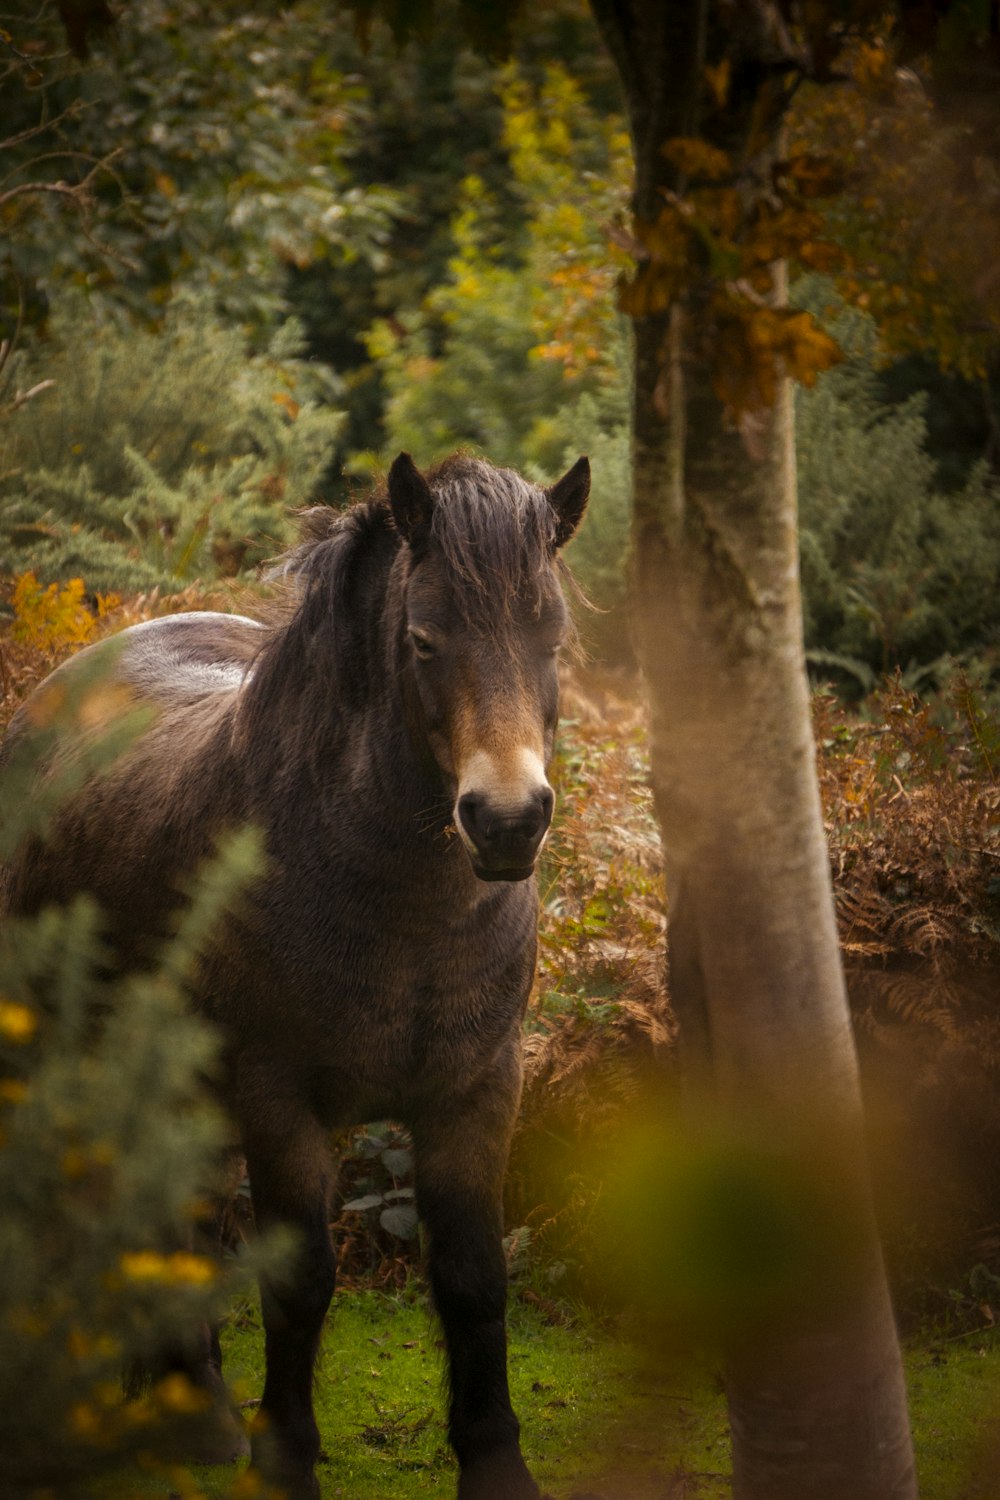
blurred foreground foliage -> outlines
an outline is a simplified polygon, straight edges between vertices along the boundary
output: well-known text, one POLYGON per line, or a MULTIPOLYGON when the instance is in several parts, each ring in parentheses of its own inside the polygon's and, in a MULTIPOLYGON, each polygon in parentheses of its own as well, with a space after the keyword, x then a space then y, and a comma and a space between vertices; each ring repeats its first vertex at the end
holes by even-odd
MULTIPOLYGON (((220 1161, 230 1146, 228 1127, 208 1091, 219 1058, 216 1037, 187 1007, 188 984, 215 928, 261 868, 260 840, 250 831, 233 835, 191 883, 191 901, 172 936, 148 967, 132 973, 117 972, 105 947, 101 913, 86 896, 28 917, 6 918, 0 931, 0 1350, 0 1441, 4 1495, 75 1494, 88 1479, 131 1458, 165 1473, 178 1447, 204 1440, 223 1419, 220 1393, 202 1389, 175 1367, 178 1357, 203 1345, 206 1322, 222 1316, 256 1264, 276 1262, 275 1242, 227 1265, 201 1250, 198 1229, 219 1186, 220 1161), (128 1402, 122 1394, 125 1374, 140 1368, 150 1371, 149 1385, 128 1402)), ((141 715, 109 719, 101 663, 72 680, 60 706, 14 743, 0 769, 0 863, 22 840, 43 837, 49 817, 85 775, 100 773, 143 726, 141 715), (33 757, 81 726, 88 726, 84 758, 62 762, 38 796, 33 757)))

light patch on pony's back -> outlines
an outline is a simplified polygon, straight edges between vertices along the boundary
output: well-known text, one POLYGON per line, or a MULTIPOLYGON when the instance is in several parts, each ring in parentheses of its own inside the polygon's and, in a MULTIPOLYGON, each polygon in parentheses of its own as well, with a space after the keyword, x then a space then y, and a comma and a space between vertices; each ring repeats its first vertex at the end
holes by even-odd
POLYGON ((264 626, 249 617, 206 611, 194 611, 136 624, 124 633, 126 638, 120 670, 123 677, 141 690, 160 697, 177 693, 196 696, 237 689, 252 677, 249 655, 233 651, 228 637, 235 639, 247 635, 263 631, 264 626))

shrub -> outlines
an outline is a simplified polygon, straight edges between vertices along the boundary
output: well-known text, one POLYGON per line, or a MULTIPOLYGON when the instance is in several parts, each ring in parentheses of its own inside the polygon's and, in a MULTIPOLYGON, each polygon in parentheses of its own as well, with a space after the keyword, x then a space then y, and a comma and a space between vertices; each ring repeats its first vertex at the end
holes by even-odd
MULTIPOLYGON (((204 1090, 218 1050, 212 1033, 186 1007, 187 982, 215 926, 259 867, 258 840, 248 832, 235 837, 194 883, 191 902, 156 962, 140 973, 115 975, 103 944, 101 915, 88 897, 5 922, 0 933, 0 1389, 0 1432, 5 1496, 56 1488, 61 1496, 130 1453, 165 1454, 181 1428, 199 1428, 213 1419, 213 1399, 181 1375, 166 1375, 141 1400, 123 1403, 120 1378, 125 1367, 193 1344, 205 1319, 220 1315, 233 1293, 233 1275, 185 1247, 227 1140, 226 1128, 204 1090)), ((0 861, 24 838, 39 836, 56 804, 84 774, 106 764, 140 726, 135 718, 91 734, 84 764, 53 774, 43 798, 34 797, 30 757, 61 730, 104 718, 106 686, 93 670, 80 676, 54 722, 40 728, 32 748, 21 742, 0 772, 0 861)))
POLYGON ((264 354, 253 355, 240 331, 220 325, 197 301, 177 299, 159 333, 132 326, 95 325, 82 306, 54 321, 50 340, 33 342, 22 354, 16 380, 26 389, 47 385, 6 415, 0 446, 0 541, 18 572, 30 568, 45 582, 81 575, 92 590, 131 592, 158 586, 173 592, 193 580, 235 573, 260 561, 288 539, 287 510, 310 501, 331 455, 341 416, 324 403, 319 376, 299 359, 297 326, 287 323, 264 354))
MULTIPOLYGON (((839 306, 829 323, 850 358, 820 378, 814 390, 797 392, 797 442, 800 506, 800 545, 807 645, 821 665, 842 665, 867 689, 884 671, 929 667, 946 653, 958 655, 998 643, 1000 631, 1000 490, 983 465, 975 466, 963 486, 945 494, 928 451, 925 398, 917 395, 893 407, 879 399, 876 335, 873 322, 865 314, 839 306)), ((820 312, 831 297, 822 283, 809 278, 798 285, 798 299, 820 312)))

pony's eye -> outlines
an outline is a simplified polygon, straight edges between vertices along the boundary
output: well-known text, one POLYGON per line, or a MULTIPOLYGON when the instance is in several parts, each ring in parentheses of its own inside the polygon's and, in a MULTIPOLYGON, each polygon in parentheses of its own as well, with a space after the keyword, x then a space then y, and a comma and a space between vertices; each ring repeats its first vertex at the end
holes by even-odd
POLYGON ((416 655, 423 660, 429 659, 435 655, 435 647, 433 641, 424 632, 411 628, 409 634, 416 655))

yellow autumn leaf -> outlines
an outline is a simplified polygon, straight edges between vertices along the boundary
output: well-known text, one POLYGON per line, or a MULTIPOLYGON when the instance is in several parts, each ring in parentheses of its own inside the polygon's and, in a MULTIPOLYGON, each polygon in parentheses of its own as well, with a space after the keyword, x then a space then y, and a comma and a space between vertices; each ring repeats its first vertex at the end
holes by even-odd
POLYGON ((272 400, 274 404, 282 408, 293 421, 297 418, 300 410, 300 406, 288 392, 279 391, 272 394, 272 400))

